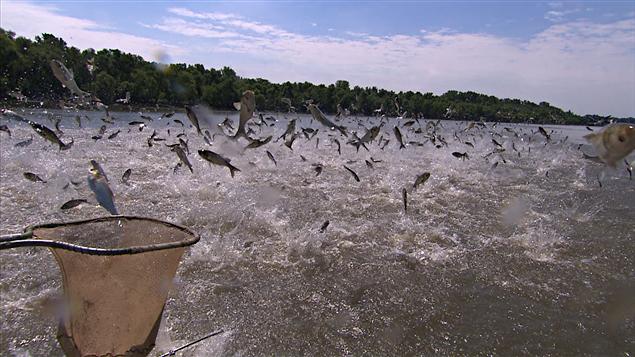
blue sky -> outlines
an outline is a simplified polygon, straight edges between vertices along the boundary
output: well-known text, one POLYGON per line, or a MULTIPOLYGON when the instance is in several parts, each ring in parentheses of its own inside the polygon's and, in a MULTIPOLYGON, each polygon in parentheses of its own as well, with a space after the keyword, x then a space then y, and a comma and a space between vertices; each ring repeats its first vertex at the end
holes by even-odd
POLYGON ((338 79, 348 79, 352 85, 376 86, 394 90, 415 90, 440 94, 450 89, 471 90, 492 95, 548 102, 580 114, 593 113, 635 117, 635 1, 592 2, 586 1, 506 1, 470 1, 452 2, 430 1, 199 1, 195 2, 139 1, 66 1, 62 2, 8 1, 2 0, 0 20, 2 27, 31 38, 39 33, 48 32, 61 36, 70 44, 82 48, 117 48, 139 54, 150 60, 159 58, 173 62, 201 63, 208 67, 231 66, 242 76, 265 78, 275 82, 290 81, 310 81, 316 83, 331 83, 338 79))

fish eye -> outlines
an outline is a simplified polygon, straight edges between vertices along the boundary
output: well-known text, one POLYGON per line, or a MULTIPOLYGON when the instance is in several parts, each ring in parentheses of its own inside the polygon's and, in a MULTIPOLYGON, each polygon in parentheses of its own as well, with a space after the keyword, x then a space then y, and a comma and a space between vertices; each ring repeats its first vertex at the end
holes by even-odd
POLYGON ((626 139, 622 136, 618 136, 618 140, 621 142, 624 142, 625 140, 626 139))

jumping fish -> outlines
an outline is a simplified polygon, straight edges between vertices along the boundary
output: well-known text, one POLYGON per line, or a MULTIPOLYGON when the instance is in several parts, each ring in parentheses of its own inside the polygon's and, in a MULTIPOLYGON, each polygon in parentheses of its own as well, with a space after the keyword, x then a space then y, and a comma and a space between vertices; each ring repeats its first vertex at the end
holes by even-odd
POLYGON ((332 130, 337 129, 343 136, 347 137, 348 135, 345 127, 336 125, 325 117, 325 116, 316 105, 311 103, 308 106, 309 111, 311 112, 312 116, 315 120, 328 127, 332 130))
POLYGON ((87 203, 87 200, 83 199, 73 199, 64 203, 60 208, 62 210, 67 210, 78 206, 84 203, 87 203))
MULTIPOLYGON (((198 134, 202 135, 202 133, 200 127, 198 118, 196 114, 193 109, 189 106, 185 106, 187 116, 190 121, 196 129, 198 134)), ((177 122, 178 118, 173 121, 177 122)))
POLYGON ((350 172, 354 179, 358 182, 360 182, 359 176, 351 169, 349 168, 345 165, 342 166, 346 169, 346 170, 350 172))
POLYGON ((74 94, 83 97, 90 96, 90 93, 84 91, 80 89, 74 79, 74 75, 63 63, 53 58, 50 62, 50 66, 52 70, 55 77, 59 80, 62 85, 70 90, 74 94))
POLYGON ((339 155, 341 155, 341 145, 339 141, 337 139, 333 138, 332 137, 332 142, 334 142, 337 146, 337 150, 339 155))
POLYGON ((422 174, 417 176, 413 185, 413 189, 416 189, 418 186, 423 184, 430 178, 431 174, 429 172, 425 172, 422 174))
POLYGON ((266 153, 269 159, 273 162, 276 167, 277 165, 277 163, 272 153, 267 150, 266 153))
POLYGON ((538 128, 540 133, 547 139, 548 142, 551 138, 549 134, 547 132, 543 127, 539 126, 538 128))
POLYGON ((33 128, 35 132, 47 140, 59 146, 59 150, 66 150, 70 148, 70 144, 64 144, 52 130, 45 126, 38 123, 32 121, 28 121, 29 125, 33 128))
POLYGON ((329 225, 330 224, 329 220, 326 220, 322 225, 320 228, 320 233, 324 233, 329 225))
POLYGON ((241 136, 250 139, 245 131, 245 127, 248 121, 252 118, 255 107, 255 96, 254 91, 248 90, 242 93, 241 100, 239 103, 234 103, 235 108, 240 111, 239 118, 239 124, 236 132, 233 138, 238 138, 241 136))
POLYGON ((288 122, 288 123, 286 131, 276 140, 282 139, 281 138, 286 140, 286 137, 289 135, 293 135, 295 131, 296 121, 296 119, 293 119, 288 122))
POLYGON ((97 202, 109 212, 113 215, 118 215, 114 200, 114 196, 105 178, 100 171, 93 166, 90 171, 90 174, 87 179, 90 189, 94 192, 97 202))
POLYGON ((188 159, 186 154, 183 150, 180 145, 176 145, 172 147, 171 146, 171 151, 175 152, 183 164, 185 164, 189 169, 193 174, 193 169, 191 164, 188 159))
POLYGON ((24 172, 23 175, 25 178, 33 182, 41 182, 46 183, 46 181, 45 181, 37 175, 33 173, 29 172, 24 172))
POLYGON ((247 145, 246 149, 255 148, 265 145, 271 141, 272 137, 273 136, 269 136, 264 139, 260 140, 256 139, 251 140, 250 144, 247 145))
POLYGON ((198 150, 199 155, 204 159, 216 165, 222 166, 226 166, 230 170, 230 174, 233 179, 235 171, 242 171, 230 164, 230 160, 225 158, 218 154, 208 150, 198 150))
POLYGON ((14 145, 16 147, 25 147, 29 146, 32 142, 33 141, 33 137, 31 136, 30 138, 23 141, 19 142, 14 145))
POLYGON ((108 139, 114 139, 121 131, 122 130, 117 130, 117 131, 113 133, 108 136, 108 139))
POLYGON ((469 154, 468 156, 467 152, 462 153, 458 152, 453 152, 452 154, 454 157, 462 159, 462 160, 469 159, 469 154))
POLYGON ((296 133, 294 133, 291 137, 286 140, 284 144, 286 146, 291 150, 293 150, 292 147, 292 146, 294 142, 297 137, 298 134, 296 133))
POLYGON ((403 138, 401 133, 398 127, 396 126, 395 126, 393 131, 397 139, 400 144, 399 150, 405 148, 405 145, 403 143, 403 138))
POLYGON ((407 192, 406 188, 402 188, 402 197, 404 208, 404 212, 408 213, 407 212, 407 192))
POLYGON ((601 160, 611 167, 615 167, 617 162, 629 155, 635 148, 635 126, 631 124, 619 123, 621 124, 612 124, 604 128, 599 132, 589 134, 583 137, 595 147, 601 160))
POLYGON ((121 178, 121 182, 127 185, 129 185, 129 179, 131 175, 131 171, 132 172, 130 168, 128 168, 123 174, 121 178))

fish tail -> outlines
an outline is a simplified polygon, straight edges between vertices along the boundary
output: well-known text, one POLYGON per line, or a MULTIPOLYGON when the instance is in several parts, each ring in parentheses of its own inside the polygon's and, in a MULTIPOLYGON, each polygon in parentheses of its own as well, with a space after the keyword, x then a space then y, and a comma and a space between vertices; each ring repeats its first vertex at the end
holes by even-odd
POLYGON ((235 171, 239 171, 240 172, 241 170, 237 168, 230 164, 228 164, 228 168, 230 169, 230 174, 232 178, 234 177, 235 173, 235 171))
POLYGON ((405 148, 405 145, 402 143, 400 143, 400 147, 399 148, 400 150, 405 148))

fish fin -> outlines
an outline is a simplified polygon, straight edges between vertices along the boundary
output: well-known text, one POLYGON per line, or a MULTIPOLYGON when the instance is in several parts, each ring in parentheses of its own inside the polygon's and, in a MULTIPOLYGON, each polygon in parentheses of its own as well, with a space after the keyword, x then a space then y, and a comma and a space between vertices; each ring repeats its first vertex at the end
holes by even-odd
POLYGON ((236 110, 241 110, 241 102, 234 102, 233 105, 236 110))
POLYGON ((228 167, 230 170, 230 174, 233 179, 235 172, 235 171, 239 171, 240 172, 241 170, 231 165, 228 165, 228 167))

